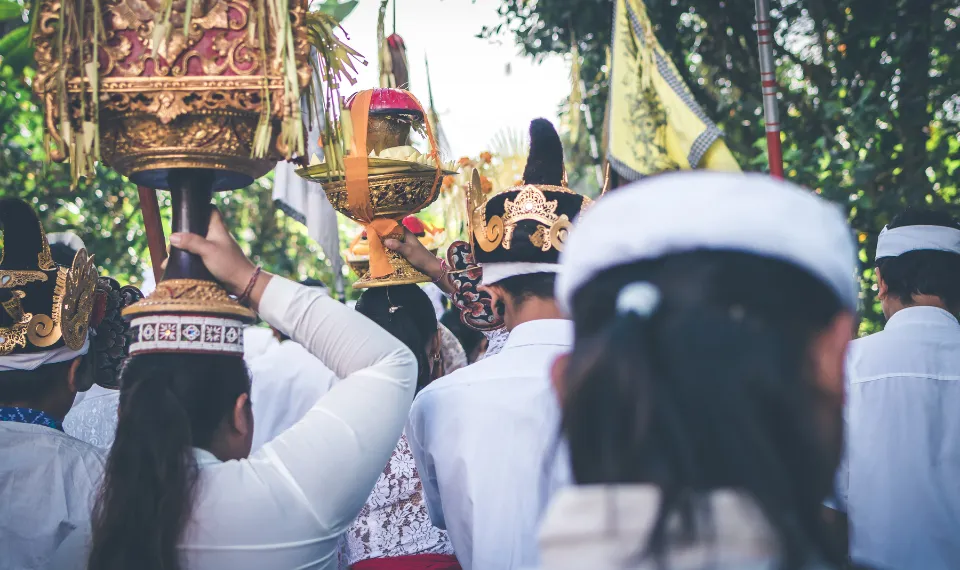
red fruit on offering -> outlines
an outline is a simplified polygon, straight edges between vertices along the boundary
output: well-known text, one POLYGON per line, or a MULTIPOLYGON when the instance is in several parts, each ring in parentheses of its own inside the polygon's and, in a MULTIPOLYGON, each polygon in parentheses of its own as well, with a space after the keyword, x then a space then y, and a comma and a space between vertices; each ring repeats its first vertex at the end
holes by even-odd
POLYGON ((417 217, 413 216, 408 216, 403 219, 403 225, 410 231, 414 234, 419 237, 425 236, 426 232, 425 228, 423 224, 417 217))

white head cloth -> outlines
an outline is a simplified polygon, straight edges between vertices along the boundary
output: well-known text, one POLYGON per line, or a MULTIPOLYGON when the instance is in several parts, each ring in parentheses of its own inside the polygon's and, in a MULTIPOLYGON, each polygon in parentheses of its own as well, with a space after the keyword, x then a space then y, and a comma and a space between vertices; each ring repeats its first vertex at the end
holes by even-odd
POLYGON ((536 273, 557 273, 561 265, 554 263, 508 262, 497 262, 481 264, 482 272, 482 285, 492 285, 499 281, 511 277, 536 273))
POLYGON ((911 251, 926 250, 942 251, 960 254, 960 230, 947 227, 931 225, 915 225, 913 226, 905 226, 892 229, 884 228, 879 235, 875 259, 887 257, 896 257, 911 251))
POLYGON ((58 232, 47 234, 48 243, 51 245, 58 244, 62 244, 76 251, 81 249, 85 249, 85 244, 79 236, 71 232, 58 232))
POLYGON ((557 279, 556 296, 561 308, 569 313, 574 293, 596 275, 615 266, 695 250, 739 251, 789 262, 806 270, 826 283, 849 310, 856 310, 858 295, 856 250, 852 233, 838 207, 795 185, 762 175, 696 171, 657 176, 620 188, 598 200, 574 225, 560 258, 561 268, 557 279))
POLYGON ((90 342, 89 333, 82 347, 78 350, 73 350, 65 346, 60 347, 55 349, 41 352, 16 354, 4 356, 0 356, 0 372, 12 371, 16 370, 29 371, 34 370, 42 365, 59 363, 69 361, 86 354, 89 350, 90 342))

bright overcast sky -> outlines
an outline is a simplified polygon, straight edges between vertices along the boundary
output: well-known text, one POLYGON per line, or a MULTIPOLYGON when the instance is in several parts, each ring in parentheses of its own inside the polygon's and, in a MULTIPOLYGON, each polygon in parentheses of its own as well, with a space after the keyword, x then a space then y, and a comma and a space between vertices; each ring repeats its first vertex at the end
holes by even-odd
MULTIPOLYGON (((478 154, 498 132, 505 128, 525 130, 530 120, 541 116, 556 122, 559 105, 570 91, 569 67, 561 57, 555 56, 536 64, 530 57, 520 55, 511 35, 505 35, 495 41, 476 38, 484 25, 495 25, 498 21, 497 7, 499 0, 396 0, 397 4, 396 32, 403 37, 407 47, 411 90, 427 106, 427 87, 424 55, 428 55, 434 100, 454 157, 478 154)), ((349 45, 367 57, 369 64, 360 71, 358 89, 378 86, 376 29, 379 0, 361 0, 354 12, 344 20, 343 27, 350 36, 349 45)), ((386 27, 388 36, 392 31, 392 10, 388 9, 386 27)))

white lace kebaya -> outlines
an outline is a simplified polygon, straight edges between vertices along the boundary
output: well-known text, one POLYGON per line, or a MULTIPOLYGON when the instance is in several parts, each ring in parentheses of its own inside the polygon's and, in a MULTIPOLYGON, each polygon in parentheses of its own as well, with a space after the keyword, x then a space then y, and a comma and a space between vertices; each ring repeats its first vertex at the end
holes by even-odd
POLYGON ((439 554, 452 555, 454 552, 446 532, 435 527, 431 522, 424 502, 422 486, 407 439, 403 436, 383 473, 378 480, 359 516, 345 536, 345 561, 349 566, 362 560, 424 554, 439 554))

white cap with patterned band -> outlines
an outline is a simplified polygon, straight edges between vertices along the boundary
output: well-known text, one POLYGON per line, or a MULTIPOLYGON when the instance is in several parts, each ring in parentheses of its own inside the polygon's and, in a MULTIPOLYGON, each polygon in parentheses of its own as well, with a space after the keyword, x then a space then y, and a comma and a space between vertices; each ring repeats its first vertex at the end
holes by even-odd
POLYGON ((154 352, 172 352, 218 354, 222 353, 238 355, 243 353, 243 323, 238 320, 198 315, 183 315, 162 314, 134 318, 131 323, 133 341, 130 347, 130 355, 154 352))
POLYGON ((912 226, 903 226, 891 229, 884 227, 879 236, 875 259, 890 257, 896 257, 911 251, 943 251, 960 255, 960 230, 948 227, 932 225, 914 225, 912 226))

